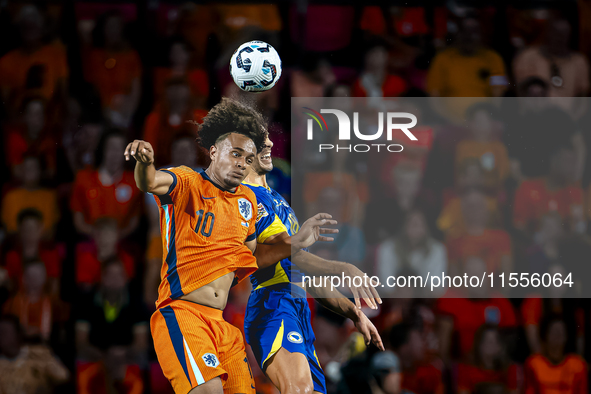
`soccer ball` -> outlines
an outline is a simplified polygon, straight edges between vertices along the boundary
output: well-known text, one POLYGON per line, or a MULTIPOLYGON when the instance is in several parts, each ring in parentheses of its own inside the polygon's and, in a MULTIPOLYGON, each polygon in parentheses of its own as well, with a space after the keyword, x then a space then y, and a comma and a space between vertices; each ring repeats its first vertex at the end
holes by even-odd
POLYGON ((251 41, 241 45, 234 53, 231 58, 229 69, 234 81, 238 87, 244 91, 253 92, 262 92, 270 89, 276 84, 280 77, 282 72, 282 67, 281 60, 276 50, 270 45, 262 41, 251 41))

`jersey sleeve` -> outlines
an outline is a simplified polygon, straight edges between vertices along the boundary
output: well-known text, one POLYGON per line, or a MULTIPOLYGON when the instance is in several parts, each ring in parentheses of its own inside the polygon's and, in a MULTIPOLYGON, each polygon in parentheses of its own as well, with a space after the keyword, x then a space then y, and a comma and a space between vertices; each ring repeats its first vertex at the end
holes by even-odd
POLYGON ((265 198, 258 198, 257 194, 257 208, 256 231, 257 243, 264 243, 269 238, 273 236, 288 231, 275 211, 272 202, 265 198))
POLYGON ((169 174, 173 177, 173 181, 168 190, 163 196, 158 196, 161 202, 165 196, 172 200, 173 202, 184 194, 189 190, 192 183, 194 181, 196 172, 193 170, 185 166, 179 167, 174 167, 158 170, 169 174))

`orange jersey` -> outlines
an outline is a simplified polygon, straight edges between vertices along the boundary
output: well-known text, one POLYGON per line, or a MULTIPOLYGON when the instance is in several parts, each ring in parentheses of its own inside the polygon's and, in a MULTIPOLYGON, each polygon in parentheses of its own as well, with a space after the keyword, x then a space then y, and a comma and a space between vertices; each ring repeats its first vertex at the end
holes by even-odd
POLYGON ((240 184, 233 193, 224 189, 212 182, 204 172, 197 172, 185 166, 162 170, 172 175, 174 180, 167 194, 155 197, 159 207, 163 249, 163 263, 161 271, 161 282, 156 307, 160 308, 170 301, 201 287, 231 272, 235 272, 239 282, 257 270, 256 259, 244 243, 256 238, 255 228, 256 216, 253 212, 253 207, 257 207, 255 194, 247 187, 240 184))

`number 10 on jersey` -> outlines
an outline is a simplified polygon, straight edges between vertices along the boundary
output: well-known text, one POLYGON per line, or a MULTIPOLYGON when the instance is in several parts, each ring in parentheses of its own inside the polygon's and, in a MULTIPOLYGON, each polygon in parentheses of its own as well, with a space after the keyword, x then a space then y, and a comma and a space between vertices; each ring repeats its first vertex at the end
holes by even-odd
POLYGON ((196 212, 197 214, 197 224, 195 228, 195 232, 198 233, 200 232, 204 237, 208 237, 211 235, 215 220, 215 215, 210 212, 204 213, 204 210, 200 210, 196 212))

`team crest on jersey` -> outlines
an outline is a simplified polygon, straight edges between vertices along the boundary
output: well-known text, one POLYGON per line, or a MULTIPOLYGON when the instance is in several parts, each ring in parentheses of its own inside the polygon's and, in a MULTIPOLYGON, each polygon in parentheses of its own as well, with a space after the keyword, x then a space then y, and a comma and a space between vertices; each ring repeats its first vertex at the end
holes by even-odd
POLYGON ((290 342, 298 344, 303 342, 303 338, 302 335, 297 332, 293 331, 288 333, 287 338, 290 342))
POLYGON ((206 365, 213 368, 217 367, 219 364, 219 362, 216 356, 217 355, 215 355, 211 353, 207 353, 203 355, 202 358, 206 365))
POLYGON ((257 214, 257 218, 256 220, 257 222, 264 217, 268 216, 269 214, 262 203, 259 203, 257 206, 258 211, 257 214))
POLYGON ((242 198, 241 197, 238 201, 239 212, 246 221, 249 221, 252 217, 252 205, 250 201, 246 199, 242 198))

